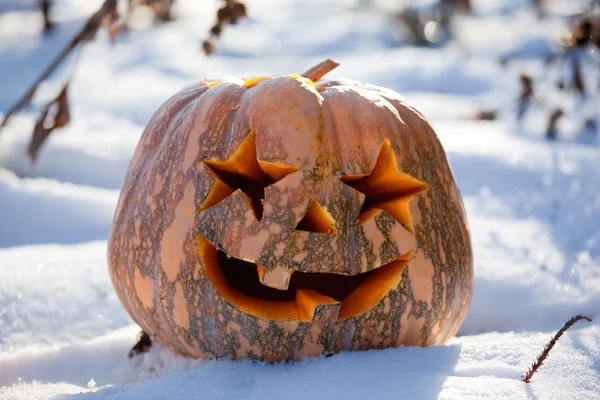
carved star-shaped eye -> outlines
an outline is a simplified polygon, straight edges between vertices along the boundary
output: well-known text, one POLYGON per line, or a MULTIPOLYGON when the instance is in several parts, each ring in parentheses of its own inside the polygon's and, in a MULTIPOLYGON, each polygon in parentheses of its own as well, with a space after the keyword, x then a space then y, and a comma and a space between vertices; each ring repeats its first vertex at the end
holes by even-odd
POLYGON ((366 195, 359 217, 359 223, 363 223, 375 215, 380 210, 384 210, 401 223, 412 233, 414 232, 409 206, 410 200, 416 195, 428 189, 429 185, 401 171, 397 163, 396 156, 392 148, 390 141, 386 139, 373 169, 369 175, 347 175, 341 178, 344 183, 366 195))
POLYGON ((263 216, 264 190, 267 186, 271 185, 299 169, 288 164, 262 161, 257 159, 255 129, 253 128, 239 146, 229 158, 225 160, 212 159, 204 160, 204 164, 216 179, 207 197, 201 206, 199 211, 215 205, 229 196, 236 190, 240 189, 258 221, 263 216))

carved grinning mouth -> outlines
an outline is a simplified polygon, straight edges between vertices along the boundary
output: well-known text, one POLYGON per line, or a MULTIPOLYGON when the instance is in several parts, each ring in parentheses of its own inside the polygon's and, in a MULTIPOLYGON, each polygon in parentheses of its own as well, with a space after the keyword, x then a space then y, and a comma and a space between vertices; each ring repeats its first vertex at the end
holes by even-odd
MULTIPOLYGON (((330 273, 309 273, 296 271, 292 273, 286 290, 280 290, 261 283, 264 268, 253 263, 230 257, 198 235, 197 244, 208 277, 213 285, 226 301, 241 311, 253 316, 273 320, 312 321, 319 306, 334 307, 338 313, 338 321, 360 315, 375 307, 387 294, 399 284, 404 269, 415 251, 410 251, 391 262, 371 271, 352 276, 330 273)), ((198 211, 213 207, 237 190, 241 191, 258 222, 263 218, 264 189, 299 169, 290 165, 258 160, 256 152, 256 130, 251 128, 247 136, 227 160, 213 158, 204 160, 204 164, 214 179, 214 185, 198 211)), ((341 181, 364 195, 364 201, 357 223, 364 224, 382 210, 401 223, 409 232, 415 234, 409 203, 414 196, 426 190, 428 185, 400 171, 390 140, 385 139, 375 165, 369 174, 347 175, 340 177, 341 181)), ((334 219, 318 201, 313 200, 306 213, 295 229, 318 233, 337 234, 338 230, 334 219)))
POLYGON ((255 264, 227 256, 223 251, 219 250, 200 237, 196 237, 199 253, 203 260, 208 278, 227 302, 244 313, 257 317, 272 320, 312 321, 318 306, 337 306, 339 310, 338 321, 357 316, 373 308, 393 289, 399 284, 404 269, 412 256, 412 251, 391 262, 371 271, 352 276, 329 273, 308 273, 297 271, 293 272, 287 290, 279 290, 263 285, 258 277, 262 268, 255 264))

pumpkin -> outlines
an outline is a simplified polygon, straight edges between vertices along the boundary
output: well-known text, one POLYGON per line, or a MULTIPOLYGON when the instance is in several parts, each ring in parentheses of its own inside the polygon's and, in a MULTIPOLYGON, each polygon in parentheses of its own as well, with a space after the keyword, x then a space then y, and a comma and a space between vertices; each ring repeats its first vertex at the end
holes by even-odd
POLYGON ((109 272, 121 302, 145 333, 180 353, 199 358, 226 357, 279 361, 349 350, 377 349, 402 345, 427 346, 442 343, 455 334, 467 312, 473 287, 472 254, 468 226, 460 195, 441 144, 427 120, 394 91, 348 80, 323 81, 319 78, 338 64, 328 61, 300 75, 193 82, 174 95, 155 112, 144 131, 130 163, 116 211, 108 245, 109 272))

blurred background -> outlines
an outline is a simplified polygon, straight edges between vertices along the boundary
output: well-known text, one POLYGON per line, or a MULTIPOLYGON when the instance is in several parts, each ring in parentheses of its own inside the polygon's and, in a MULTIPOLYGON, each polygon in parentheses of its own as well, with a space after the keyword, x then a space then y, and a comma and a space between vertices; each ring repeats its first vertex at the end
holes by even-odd
POLYGON ((433 121, 459 121, 470 129, 482 131, 479 140, 485 140, 490 125, 469 123, 464 121, 494 121, 493 128, 513 137, 597 145, 600 103, 600 10, 595 0, 290 0, 278 2, 266 0, 113 0, 109 1, 31 0, 1 0, 0 5, 0 112, 3 116, 0 131, 0 167, 18 177, 44 178, 86 187, 74 191, 94 203, 95 215, 82 217, 89 205, 76 199, 51 213, 43 211, 54 196, 40 198, 4 193, 5 200, 16 203, 0 212, 6 223, 0 232, 0 246, 52 242, 69 243, 106 238, 116 195, 136 141, 154 109, 187 82, 208 77, 300 73, 325 58, 333 58, 343 65, 331 74, 391 88, 404 95, 433 121), (52 225, 53 229, 30 229, 32 223, 52 225))
POLYGON ((115 297, 106 272, 105 243, 128 163, 141 132, 155 109, 189 81, 210 77, 300 73, 328 57, 342 64, 328 78, 345 77, 390 88, 402 94, 431 120, 446 149, 465 202, 474 243, 476 288, 471 310, 460 332, 461 336, 494 331, 552 331, 574 314, 598 315, 600 305, 600 3, 592 0, 191 0, 86 0, 0 0, 0 211, 0 350, 15 351, 37 343, 56 345, 108 333, 131 323, 115 297))

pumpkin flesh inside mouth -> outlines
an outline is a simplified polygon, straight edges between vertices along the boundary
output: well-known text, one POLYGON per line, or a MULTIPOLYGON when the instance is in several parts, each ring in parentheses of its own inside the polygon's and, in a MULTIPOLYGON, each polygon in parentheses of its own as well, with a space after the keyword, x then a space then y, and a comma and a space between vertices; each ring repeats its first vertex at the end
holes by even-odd
POLYGON ((259 277, 261 266, 228 256, 200 237, 197 237, 198 251, 204 263, 205 271, 212 284, 228 303, 243 312, 256 317, 277 321, 312 321, 318 311, 318 306, 335 307, 339 310, 338 321, 357 316, 373 308, 393 289, 399 284, 404 269, 412 256, 412 251, 385 265, 373 270, 353 276, 329 273, 309 273, 297 271, 293 272, 287 290, 280 290, 261 284, 259 277))

